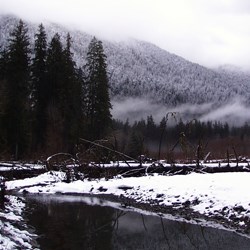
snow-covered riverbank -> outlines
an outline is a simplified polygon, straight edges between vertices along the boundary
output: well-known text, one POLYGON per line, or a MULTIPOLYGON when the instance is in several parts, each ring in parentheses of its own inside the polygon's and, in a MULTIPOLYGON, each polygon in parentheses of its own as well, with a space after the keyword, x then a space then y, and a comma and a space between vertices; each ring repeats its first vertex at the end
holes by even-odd
POLYGON ((250 173, 230 173, 200 174, 194 173, 187 175, 161 176, 156 174, 149 176, 125 178, 119 177, 107 180, 103 179, 90 181, 86 180, 80 181, 80 180, 69 183, 61 182, 65 177, 63 172, 49 172, 36 177, 22 180, 10 181, 6 183, 7 191, 16 190, 19 192, 40 193, 63 193, 92 194, 96 195, 103 194, 109 194, 121 198, 121 201, 125 199, 136 201, 138 203, 149 204, 153 207, 158 205, 169 209, 193 211, 197 213, 217 220, 222 222, 226 221, 237 229, 240 229, 249 234, 250 218, 250 199, 248 193, 250 189, 250 173))
POLYGON ((36 245, 37 245, 35 240, 36 236, 34 233, 31 233, 23 218, 23 209, 25 208, 25 204, 21 198, 13 196, 7 196, 8 202, 6 202, 5 208, 0 211, 0 250, 26 249, 36 249, 36 245))

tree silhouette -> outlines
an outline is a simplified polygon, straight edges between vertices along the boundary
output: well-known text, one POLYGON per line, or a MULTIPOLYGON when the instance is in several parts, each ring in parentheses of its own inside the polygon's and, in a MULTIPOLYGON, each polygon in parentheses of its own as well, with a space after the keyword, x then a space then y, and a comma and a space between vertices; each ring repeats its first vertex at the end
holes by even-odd
POLYGON ((88 126, 88 130, 90 133, 90 140, 99 139, 103 137, 107 131, 110 125, 111 121, 111 114, 110 112, 111 106, 109 94, 109 90, 107 72, 106 56, 103 49, 102 42, 98 40, 94 37, 91 41, 88 48, 87 57, 87 63, 85 66, 85 71, 86 79, 85 83, 86 93, 85 101, 86 105, 86 111, 88 126))
POLYGON ((4 124, 6 129, 6 139, 10 153, 14 155, 17 160, 21 154, 26 150, 28 142, 28 128, 30 127, 28 113, 30 107, 29 102, 29 73, 30 68, 29 47, 29 39, 27 33, 27 27, 21 19, 10 35, 9 44, 7 51, 6 74, 6 90, 7 100, 5 108, 4 120, 4 124))
POLYGON ((34 135, 33 142, 35 148, 44 146, 45 139, 46 123, 47 94, 47 88, 48 90, 47 81, 47 38, 45 30, 42 24, 39 27, 38 33, 35 36, 34 58, 31 69, 32 69, 32 86, 33 108, 33 126, 34 132, 33 130, 34 135))

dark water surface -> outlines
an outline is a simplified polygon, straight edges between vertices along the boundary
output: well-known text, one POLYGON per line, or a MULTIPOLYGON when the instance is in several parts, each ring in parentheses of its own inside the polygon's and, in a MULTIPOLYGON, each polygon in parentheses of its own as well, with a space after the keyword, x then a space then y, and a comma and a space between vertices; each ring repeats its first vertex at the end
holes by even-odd
POLYGON ((100 250, 119 249, 129 249, 133 250, 140 249, 165 249, 185 249, 189 250, 198 249, 204 250, 208 249, 215 250, 250 250, 250 239, 229 231, 181 222, 163 219, 159 216, 145 215, 130 211, 125 211, 107 206, 106 201, 95 198, 87 197, 57 196, 45 196, 33 196, 27 197, 27 210, 26 214, 29 225, 35 228, 35 232, 39 235, 38 242, 40 249, 53 250, 61 250, 96 249, 100 250))

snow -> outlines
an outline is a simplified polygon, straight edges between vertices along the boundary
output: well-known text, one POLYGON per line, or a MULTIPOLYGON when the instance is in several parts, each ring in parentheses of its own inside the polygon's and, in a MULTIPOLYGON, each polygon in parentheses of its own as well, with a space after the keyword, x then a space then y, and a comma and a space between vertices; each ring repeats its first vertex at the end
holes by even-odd
MULTIPOLYGON (((7 190, 11 190, 19 188, 19 192, 39 193, 52 194, 58 193, 67 194, 112 194, 119 197, 131 198, 139 202, 169 206, 175 208, 182 208, 187 205, 195 211, 208 216, 214 215, 218 214, 229 220, 233 216, 238 217, 242 216, 246 217, 250 217, 250 200, 247 190, 250 190, 250 173, 227 173, 205 174, 194 173, 187 175, 164 176, 156 174, 140 177, 123 178, 122 176, 107 180, 103 179, 90 180, 84 179, 83 181, 79 180, 70 183, 62 182, 65 177, 63 173, 59 172, 48 172, 37 177, 22 180, 10 181, 6 183, 7 190)), ((239 226, 244 225, 241 219, 239 226)))
POLYGON ((14 181, 10 181, 6 182, 6 186, 8 190, 12 190, 18 188, 26 187, 29 186, 46 185, 63 180, 65 177, 65 173, 61 172, 50 172, 48 173, 42 174, 36 177, 23 179, 14 181))
POLYGON ((7 196, 10 202, 6 202, 5 210, 0 210, 0 250, 26 249, 34 249, 34 239, 36 235, 29 232, 22 217, 22 211, 25 205, 21 198, 13 196, 7 196))
MULTIPOLYGON (((55 196, 58 200, 71 199, 69 195, 76 194, 92 194, 94 196, 84 198, 87 203, 99 203, 95 199, 94 195, 107 194, 111 194, 120 197, 120 206, 128 197, 138 202, 161 205, 176 209, 188 207, 201 214, 210 217, 218 215, 231 222, 236 217, 235 225, 242 229, 246 229, 249 225, 250 215, 250 201, 248 191, 250 188, 250 173, 246 172, 205 174, 197 173, 192 173, 188 175, 179 175, 165 176, 157 174, 135 177, 123 178, 121 175, 109 180, 103 179, 99 179, 87 180, 89 179, 77 180, 70 183, 63 182, 66 178, 65 173, 57 171, 51 171, 32 178, 27 178, 22 180, 6 181, 6 188, 8 192, 15 191, 36 194, 45 194, 39 196, 45 199, 48 194, 55 196)), ((7 202, 4 210, 0 210, 0 250, 5 249, 16 249, 18 245, 25 249, 34 249, 34 238, 36 235, 29 232, 22 216, 22 211, 25 207, 24 198, 13 196, 7 196, 10 202, 7 202), (18 226, 22 222, 22 227, 18 226)), ((113 202, 102 202, 102 205, 109 206, 114 206, 113 202)), ((78 199, 84 199, 80 195, 78 199)), ((127 210, 127 204, 124 204, 127 210)))

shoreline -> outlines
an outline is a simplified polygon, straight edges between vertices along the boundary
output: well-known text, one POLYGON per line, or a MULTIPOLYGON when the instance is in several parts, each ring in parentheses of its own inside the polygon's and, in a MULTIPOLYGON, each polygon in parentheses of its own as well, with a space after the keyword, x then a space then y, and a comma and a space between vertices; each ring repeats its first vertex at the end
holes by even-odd
MULTIPOLYGON (((14 203, 5 204, 9 206, 12 204, 16 211, 21 206, 22 208, 19 213, 26 210, 26 204, 29 203, 29 198, 39 201, 43 204, 43 202, 50 204, 51 200, 55 199, 55 201, 74 202, 80 201, 89 205, 106 207, 110 207, 123 210, 125 213, 132 212, 147 216, 148 215, 158 217, 161 221, 165 220, 175 221, 199 226, 202 229, 214 228, 214 229, 226 231, 233 235, 243 237, 249 240, 250 236, 235 228, 221 221, 215 220, 193 211, 188 208, 178 209, 171 207, 165 207, 161 205, 151 203, 151 204, 140 203, 133 199, 122 196, 118 196, 111 194, 72 193, 22 193, 18 192, 15 196, 14 191, 11 199, 14 203), (17 201, 21 201, 21 205, 17 206, 17 201)), ((40 245, 36 241, 39 236, 26 222, 22 215, 18 220, 18 225, 15 221, 10 221, 11 225, 13 222, 13 231, 15 231, 15 235, 5 238, 3 242, 5 249, 11 250, 17 243, 13 239, 19 237, 20 241, 25 249, 38 249, 40 245), (22 227, 22 231, 16 231, 20 229, 20 226, 22 227), (13 241, 12 245, 9 244, 13 241)), ((7 221, 10 218, 6 217, 7 221)))
POLYGON ((250 173, 230 173, 202 174, 194 173, 187 175, 178 175, 170 176, 154 175, 139 177, 117 177, 112 179, 76 180, 69 183, 65 182, 65 173, 53 171, 55 172, 48 172, 39 176, 22 180, 10 181, 6 183, 8 194, 14 193, 20 195, 29 195, 50 194, 71 195, 97 197, 116 202, 124 208, 136 208, 158 214, 167 214, 185 219, 187 221, 203 221, 217 223, 225 228, 245 235, 250 237, 250 205, 247 191, 250 187, 249 179, 250 173))

